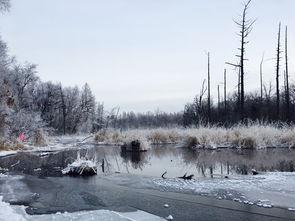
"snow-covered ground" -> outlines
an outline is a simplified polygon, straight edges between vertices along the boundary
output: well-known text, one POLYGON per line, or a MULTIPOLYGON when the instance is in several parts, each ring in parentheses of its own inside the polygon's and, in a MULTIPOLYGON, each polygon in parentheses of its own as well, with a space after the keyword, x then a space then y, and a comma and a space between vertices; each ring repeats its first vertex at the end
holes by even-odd
POLYGON ((251 205, 255 204, 262 207, 268 208, 273 206, 286 208, 292 211, 295 207, 295 173, 285 172, 271 172, 261 175, 252 176, 238 175, 230 176, 229 179, 219 179, 221 178, 209 179, 186 180, 178 179, 162 179, 158 178, 147 181, 155 188, 165 191, 187 192, 214 197, 221 200, 226 199, 233 200, 240 203, 250 204, 251 205))
POLYGON ((94 220, 107 221, 161 221, 166 219, 141 211, 121 213, 107 210, 85 211, 70 213, 64 212, 66 213, 61 213, 41 215, 28 215, 25 211, 25 206, 12 206, 2 201, 2 197, 0 195, 0 221, 36 221, 40 220, 45 221, 50 221, 54 220, 61 221, 90 221, 94 220))
POLYGON ((153 178, 122 174, 114 174, 105 178, 121 185, 136 189, 153 189, 163 191, 185 193, 213 197, 220 200, 232 200, 238 203, 242 203, 266 208, 277 207, 287 209, 291 211, 295 211, 295 173, 287 172, 269 172, 264 174, 255 176, 249 175, 231 175, 228 179, 224 178, 202 178, 187 180, 172 178, 163 179, 161 178, 153 178))
POLYGON ((11 154, 15 154, 18 152, 16 151, 9 150, 7 151, 0 151, 0 157, 4 156, 13 155, 11 154))

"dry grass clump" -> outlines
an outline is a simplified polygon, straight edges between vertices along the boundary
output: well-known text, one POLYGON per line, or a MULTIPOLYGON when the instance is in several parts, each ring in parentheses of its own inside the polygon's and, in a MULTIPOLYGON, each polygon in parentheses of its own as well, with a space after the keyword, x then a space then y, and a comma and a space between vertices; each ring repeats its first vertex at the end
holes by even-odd
POLYGON ((153 144, 160 144, 167 143, 168 141, 168 134, 163 131, 157 130, 153 131, 151 131, 147 136, 147 140, 153 144))
POLYGON ((172 143, 174 143, 178 142, 181 138, 182 137, 177 131, 173 130, 172 131, 168 130, 167 133, 168 140, 172 143))
POLYGON ((121 133, 118 131, 114 131, 110 137, 112 142, 117 143, 123 142, 122 141, 123 139, 121 133))
POLYGON ((109 140, 109 136, 106 130, 101 130, 95 135, 94 140, 97 142, 105 142, 109 140))
POLYGON ((27 150, 31 149, 22 144, 17 141, 12 141, 14 142, 6 142, 0 143, 0 151, 16 150, 27 150))
POLYGON ((33 139, 33 143, 38 146, 46 146, 47 144, 45 136, 41 131, 37 131, 34 136, 33 139))
POLYGON ((186 148, 187 147, 191 149, 196 148, 199 144, 200 146, 200 143, 197 137, 193 136, 187 136, 184 138, 184 143, 186 148))
POLYGON ((240 141, 239 147, 243 148, 244 149, 253 149, 257 146, 255 141, 256 140, 251 137, 244 137, 246 138, 242 138, 240 141))
POLYGON ((214 149, 220 147, 249 148, 249 149, 258 148, 256 149, 271 147, 284 147, 295 148, 295 126, 287 126, 281 127, 274 125, 268 125, 256 123, 244 125, 241 124, 228 128, 216 126, 199 126, 195 128, 176 128, 168 129, 164 128, 152 129, 140 129, 128 130, 121 133, 118 130, 113 132, 104 130, 99 132, 95 135, 95 141, 100 142, 120 143, 133 140, 137 140, 147 144, 160 144, 183 143, 185 147, 194 148, 203 148, 214 149))
POLYGON ((94 139, 97 142, 102 142, 107 143, 105 142, 112 143, 121 143, 123 140, 122 134, 118 131, 113 131, 101 130, 95 134, 94 139))

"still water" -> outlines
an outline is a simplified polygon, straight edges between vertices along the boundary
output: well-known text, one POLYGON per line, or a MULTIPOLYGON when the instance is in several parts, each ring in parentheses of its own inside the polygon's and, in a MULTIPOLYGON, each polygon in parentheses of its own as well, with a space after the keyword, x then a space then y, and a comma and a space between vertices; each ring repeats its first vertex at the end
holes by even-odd
POLYGON ((293 172, 295 167, 295 151, 286 149, 248 150, 234 150, 230 149, 212 150, 191 150, 170 145, 163 145, 159 146, 153 146, 152 149, 146 152, 121 152, 120 147, 114 146, 94 146, 81 149, 70 149, 52 152, 24 152, 13 155, 0 158, 0 171, 11 171, 40 176, 61 176, 61 170, 74 161, 77 157, 79 151, 80 155, 97 161, 98 165, 99 173, 110 172, 128 173, 146 176, 160 177, 166 171, 165 177, 170 178, 183 176, 186 173, 195 177, 219 177, 234 174, 250 174, 252 169, 263 172, 268 171, 284 171, 293 172))

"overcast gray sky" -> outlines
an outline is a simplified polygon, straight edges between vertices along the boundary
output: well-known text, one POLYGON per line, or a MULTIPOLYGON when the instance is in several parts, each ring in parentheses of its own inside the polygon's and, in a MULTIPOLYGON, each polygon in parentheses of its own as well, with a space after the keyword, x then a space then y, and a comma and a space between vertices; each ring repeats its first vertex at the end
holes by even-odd
MULTIPOLYGON (((1 15, 0 24, 0 32, 2 37, 8 44, 11 55, 16 55, 20 62, 27 61, 38 64, 38 73, 41 79, 45 81, 61 82, 67 86, 82 86, 85 82, 89 83, 98 101, 103 101, 107 108, 119 105, 124 112, 132 110, 137 112, 152 111, 158 109, 171 112, 182 110, 185 103, 190 102, 200 89, 202 81, 206 76, 206 50, 211 53, 213 94, 216 98, 217 86, 223 79, 223 71, 226 61, 235 62, 239 40, 236 34, 238 30, 232 19, 238 17, 242 9, 242 0, 99 0, 12 0, 12 7, 10 13, 1 15)), ((259 88, 259 62, 264 52, 266 58, 275 57, 277 31, 279 22, 282 22, 283 28, 288 24, 289 32, 289 46, 290 72, 291 80, 295 81, 295 0, 253 0, 249 13, 249 18, 257 19, 250 37, 250 43, 247 47, 247 54, 248 60, 246 70, 246 91, 254 90, 259 88)), ((264 63, 265 82, 274 81, 275 77, 275 61, 269 61, 264 63)), ((237 78, 235 71, 228 67, 229 91, 234 91, 237 78)))

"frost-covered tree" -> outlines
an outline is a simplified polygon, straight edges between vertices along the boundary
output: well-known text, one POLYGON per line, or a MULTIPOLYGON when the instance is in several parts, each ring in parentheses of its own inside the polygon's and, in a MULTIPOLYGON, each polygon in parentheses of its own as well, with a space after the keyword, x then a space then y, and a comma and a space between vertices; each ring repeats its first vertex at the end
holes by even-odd
POLYGON ((92 131, 93 127, 93 123, 95 119, 95 98, 88 84, 86 83, 83 87, 82 89, 80 105, 80 112, 81 110, 80 116, 81 116, 80 120, 79 131, 84 132, 88 132, 92 131))
POLYGON ((10 4, 10 0, 0 0, 0 11, 8 11, 11 5, 10 4))
POLYGON ((14 100, 11 93, 9 88, 8 83, 6 80, 0 80, 0 137, 7 137, 8 135, 8 131, 11 124, 11 117, 13 112, 12 107, 14 104, 14 100))

